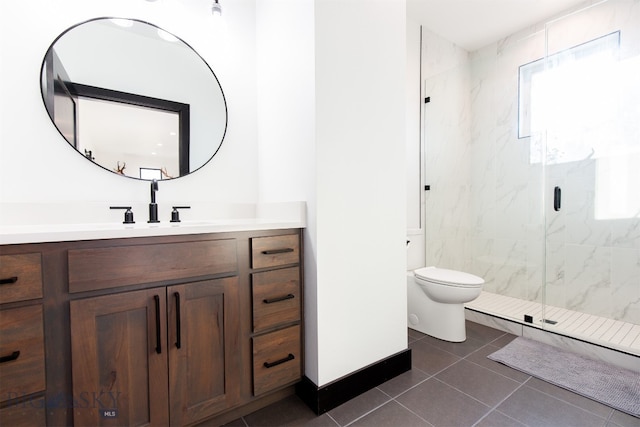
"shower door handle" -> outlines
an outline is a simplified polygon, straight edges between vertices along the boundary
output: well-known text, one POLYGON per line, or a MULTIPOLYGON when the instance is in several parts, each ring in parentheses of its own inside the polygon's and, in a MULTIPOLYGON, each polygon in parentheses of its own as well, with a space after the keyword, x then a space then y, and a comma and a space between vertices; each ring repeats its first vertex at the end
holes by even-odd
POLYGON ((557 185, 554 189, 554 210, 558 212, 561 208, 561 188, 557 185))

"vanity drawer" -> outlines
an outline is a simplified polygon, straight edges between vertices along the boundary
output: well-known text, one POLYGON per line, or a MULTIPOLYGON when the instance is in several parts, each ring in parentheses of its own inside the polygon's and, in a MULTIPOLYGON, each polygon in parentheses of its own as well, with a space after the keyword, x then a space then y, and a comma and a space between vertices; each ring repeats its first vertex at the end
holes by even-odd
POLYGON ((285 385, 295 382, 301 378, 301 351, 300 324, 253 338, 253 395, 258 395, 285 385))
POLYGON ((3 360, 0 364, 0 401, 3 401, 44 390, 45 386, 44 342, 43 327, 43 312, 42 305, 35 305, 26 307, 10 309, 0 311, 0 356, 3 360))
POLYGON ((280 324, 288 323, 300 320, 301 303, 300 298, 300 272, 299 267, 294 267, 252 274, 253 328, 254 332, 264 331, 280 324))
POLYGON ((42 298, 43 294, 42 287, 42 278, 41 253, 29 253, 31 254, 8 255, 0 255, 0 304, 11 302, 42 298))
POLYGON ((235 238, 205 241, 172 243, 149 245, 140 245, 68 250, 69 280, 69 289, 71 293, 162 281, 237 272, 237 246, 235 238))
POLYGON ((264 268, 273 267, 290 264, 294 264, 299 262, 299 236, 296 234, 292 235, 287 235, 267 237, 252 238, 251 244, 252 246, 252 269, 264 268))

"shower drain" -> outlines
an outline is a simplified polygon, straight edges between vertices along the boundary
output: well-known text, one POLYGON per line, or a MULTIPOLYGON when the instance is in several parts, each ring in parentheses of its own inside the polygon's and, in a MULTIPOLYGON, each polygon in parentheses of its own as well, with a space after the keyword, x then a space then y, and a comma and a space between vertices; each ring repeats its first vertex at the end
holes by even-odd
MULTIPOLYGON (((533 323, 533 316, 525 314, 524 317, 524 321, 527 323, 533 323)), ((553 325, 557 324, 558 322, 553 320, 547 319, 542 319, 541 322, 553 325)))

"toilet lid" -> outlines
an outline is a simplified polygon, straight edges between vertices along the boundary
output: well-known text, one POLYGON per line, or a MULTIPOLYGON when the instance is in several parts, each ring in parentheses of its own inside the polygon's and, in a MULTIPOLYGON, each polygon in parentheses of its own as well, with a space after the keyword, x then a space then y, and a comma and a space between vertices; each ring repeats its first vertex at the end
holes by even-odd
POLYGON ((484 284, 484 280, 477 276, 468 273, 452 270, 434 267, 427 267, 416 270, 414 274, 419 278, 433 282, 449 285, 468 286, 479 286, 484 284))

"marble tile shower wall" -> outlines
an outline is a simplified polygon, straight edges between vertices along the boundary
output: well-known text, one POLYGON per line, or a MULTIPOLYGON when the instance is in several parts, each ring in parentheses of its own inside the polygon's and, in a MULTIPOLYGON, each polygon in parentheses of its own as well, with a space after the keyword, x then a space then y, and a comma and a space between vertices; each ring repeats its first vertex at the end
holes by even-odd
POLYGON ((425 181, 432 189, 426 193, 424 210, 426 214, 425 230, 426 246, 426 266, 435 265, 446 268, 469 270, 471 266, 470 221, 469 211, 471 190, 470 186, 471 178, 470 122, 471 118, 469 93, 470 89, 469 56, 468 52, 432 33, 423 29, 423 66, 425 82, 425 96, 431 97, 431 102, 425 105, 424 126, 425 138, 425 181))
POLYGON ((540 300, 544 252, 542 204, 542 164, 530 162, 530 140, 518 138, 518 67, 544 56, 544 34, 535 33, 514 43, 507 39, 473 53, 470 66, 472 107, 471 140, 473 162, 471 191, 473 195, 469 212, 472 225, 472 271, 486 279, 485 290, 527 300, 540 300))
MULTIPOLYGON (((590 159, 546 166, 546 172, 541 163, 531 163, 532 138, 518 138, 518 67, 543 57, 545 46, 545 23, 532 27, 471 54, 429 32, 424 33, 424 64, 427 94, 432 100, 425 110, 426 180, 432 187, 426 198, 426 216, 427 264, 466 270, 482 276, 486 281, 485 290, 531 301, 543 301, 543 282, 547 283, 544 295, 547 304, 633 323, 640 324, 640 212, 632 218, 604 220, 594 218, 596 166, 597 160, 590 159), (543 216, 543 194, 547 197, 555 184, 563 187, 563 208, 559 213, 547 206, 543 216)), ((623 52, 640 45, 640 2, 636 0, 612 0, 559 21, 548 27, 548 43, 568 47, 620 29, 623 52)), ((637 133, 627 136, 640 144, 637 133)))

